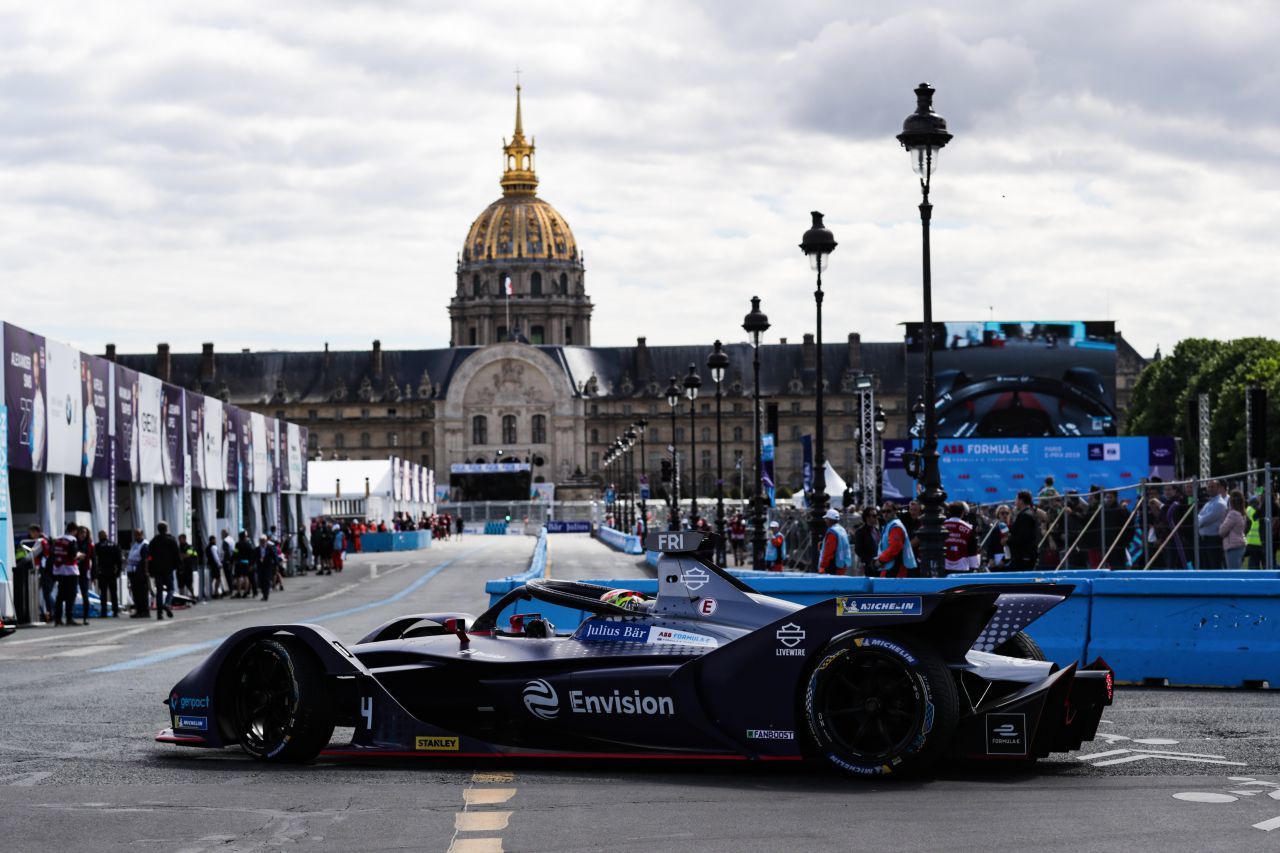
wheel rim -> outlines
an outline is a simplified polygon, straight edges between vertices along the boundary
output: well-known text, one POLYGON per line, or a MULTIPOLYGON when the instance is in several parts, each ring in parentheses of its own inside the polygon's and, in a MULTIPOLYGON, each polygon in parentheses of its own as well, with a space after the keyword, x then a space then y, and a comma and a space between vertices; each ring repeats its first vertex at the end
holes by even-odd
POLYGON ((845 655, 830 666, 817 691, 816 705, 826 722, 826 729, 835 746, 870 762, 879 762, 899 755, 908 748, 923 729, 925 706, 917 675, 905 662, 880 650, 863 648, 845 655))
POLYGON ((292 673, 285 660, 274 650, 260 645, 248 651, 240 661, 239 686, 235 701, 237 728, 242 743, 253 752, 265 753, 284 740, 294 714, 296 702, 292 673))

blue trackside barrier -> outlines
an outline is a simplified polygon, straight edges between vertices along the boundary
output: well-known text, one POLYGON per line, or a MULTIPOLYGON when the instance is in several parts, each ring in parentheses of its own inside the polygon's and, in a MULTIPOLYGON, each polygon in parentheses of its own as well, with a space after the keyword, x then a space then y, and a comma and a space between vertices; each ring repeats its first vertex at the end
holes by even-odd
POLYGON ((652 568, 656 568, 661 555, 660 552, 654 551, 645 551, 645 562, 652 568))
POLYGON ((507 521, 486 521, 483 531, 484 535, 504 535, 507 533, 508 525, 507 521))
POLYGON ((602 542, 612 548, 627 554, 639 555, 644 553, 639 536, 629 535, 615 529, 601 525, 596 530, 596 536, 602 542))
MULTIPOLYGON (((1115 669, 1118 679, 1129 682, 1153 681, 1172 685, 1239 686, 1280 686, 1280 580, 1275 572, 1237 572, 1202 571, 1179 573, 1193 578, 1104 577, 1094 581, 1090 654, 1100 655, 1115 669)), ((1147 573, 1114 573, 1119 576, 1147 573)))
POLYGON ((361 534, 361 552, 382 552, 416 550, 423 549, 431 547, 432 541, 431 531, 422 531, 394 532, 378 532, 361 534))
MULTIPOLYGON (((490 605, 495 604, 503 595, 533 579, 546 576, 548 563, 548 529, 544 526, 539 532, 529 567, 523 572, 505 577, 488 581, 484 591, 489 595, 490 605)), ((522 601, 504 611, 498 621, 499 626, 505 625, 508 615, 516 613, 538 612, 530 607, 531 602, 522 601)), ((556 625, 568 624, 547 614, 556 625)), ((576 628, 578 623, 574 622, 572 627, 576 628)), ((560 611, 565 608, 552 608, 560 611)))

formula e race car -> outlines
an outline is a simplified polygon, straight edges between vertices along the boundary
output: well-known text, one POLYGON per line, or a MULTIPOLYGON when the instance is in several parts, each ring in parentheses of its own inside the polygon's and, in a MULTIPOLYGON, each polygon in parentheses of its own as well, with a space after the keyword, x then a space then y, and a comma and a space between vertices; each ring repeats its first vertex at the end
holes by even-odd
POLYGON ((514 589, 476 619, 461 613, 414 614, 390 620, 350 646, 315 624, 272 625, 239 630, 174 687, 166 702, 173 723, 156 740, 185 746, 219 748, 238 743, 247 754, 265 761, 308 761, 317 757, 570 757, 798 760, 816 757, 860 776, 926 772, 945 756, 1024 762, 1092 740, 1104 707, 1112 702, 1113 672, 1100 660, 1081 668, 1048 663, 1021 629, 1070 595, 1067 584, 972 584, 934 593, 842 596, 805 606, 761 595, 710 560, 714 533, 650 533, 645 545, 660 552, 656 598, 579 582, 539 579, 514 589), (499 616, 531 601, 587 614, 571 635, 557 635, 547 619, 533 611, 499 616), (335 726, 355 727, 350 745, 329 746, 335 726))

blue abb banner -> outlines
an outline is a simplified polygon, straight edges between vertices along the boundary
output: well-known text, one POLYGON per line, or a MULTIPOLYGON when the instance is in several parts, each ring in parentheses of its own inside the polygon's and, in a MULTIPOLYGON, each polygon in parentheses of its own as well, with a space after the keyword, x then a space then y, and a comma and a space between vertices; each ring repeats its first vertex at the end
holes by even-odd
MULTIPOLYGON (((1012 502, 1018 491, 1025 489, 1037 495, 1048 476, 1054 478, 1054 487, 1060 494, 1073 490, 1084 493, 1092 486, 1111 488, 1136 484, 1156 476, 1168 481, 1175 477, 1175 442, 1168 437, 1084 437, 1078 438, 941 439, 939 443, 940 467, 944 490, 951 499, 980 503, 1012 502)), ((885 457, 883 488, 885 498, 903 500, 915 494, 915 482, 907 475, 903 456, 912 446, 912 440, 886 440, 884 449, 885 457)))

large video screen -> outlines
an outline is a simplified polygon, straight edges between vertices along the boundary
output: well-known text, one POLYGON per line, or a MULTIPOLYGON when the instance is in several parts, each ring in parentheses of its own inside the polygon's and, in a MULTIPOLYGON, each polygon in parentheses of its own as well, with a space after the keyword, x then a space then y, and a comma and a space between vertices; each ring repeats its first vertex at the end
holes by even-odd
MULTIPOLYGON (((1059 438, 1116 436, 1116 332, 1112 321, 996 322, 934 322, 933 343, 938 435, 942 438, 1059 438)), ((923 323, 907 323, 906 328, 906 359, 909 398, 913 403, 924 396, 923 323)), ((915 419, 911 425, 911 436, 922 436, 922 419, 915 419)))

